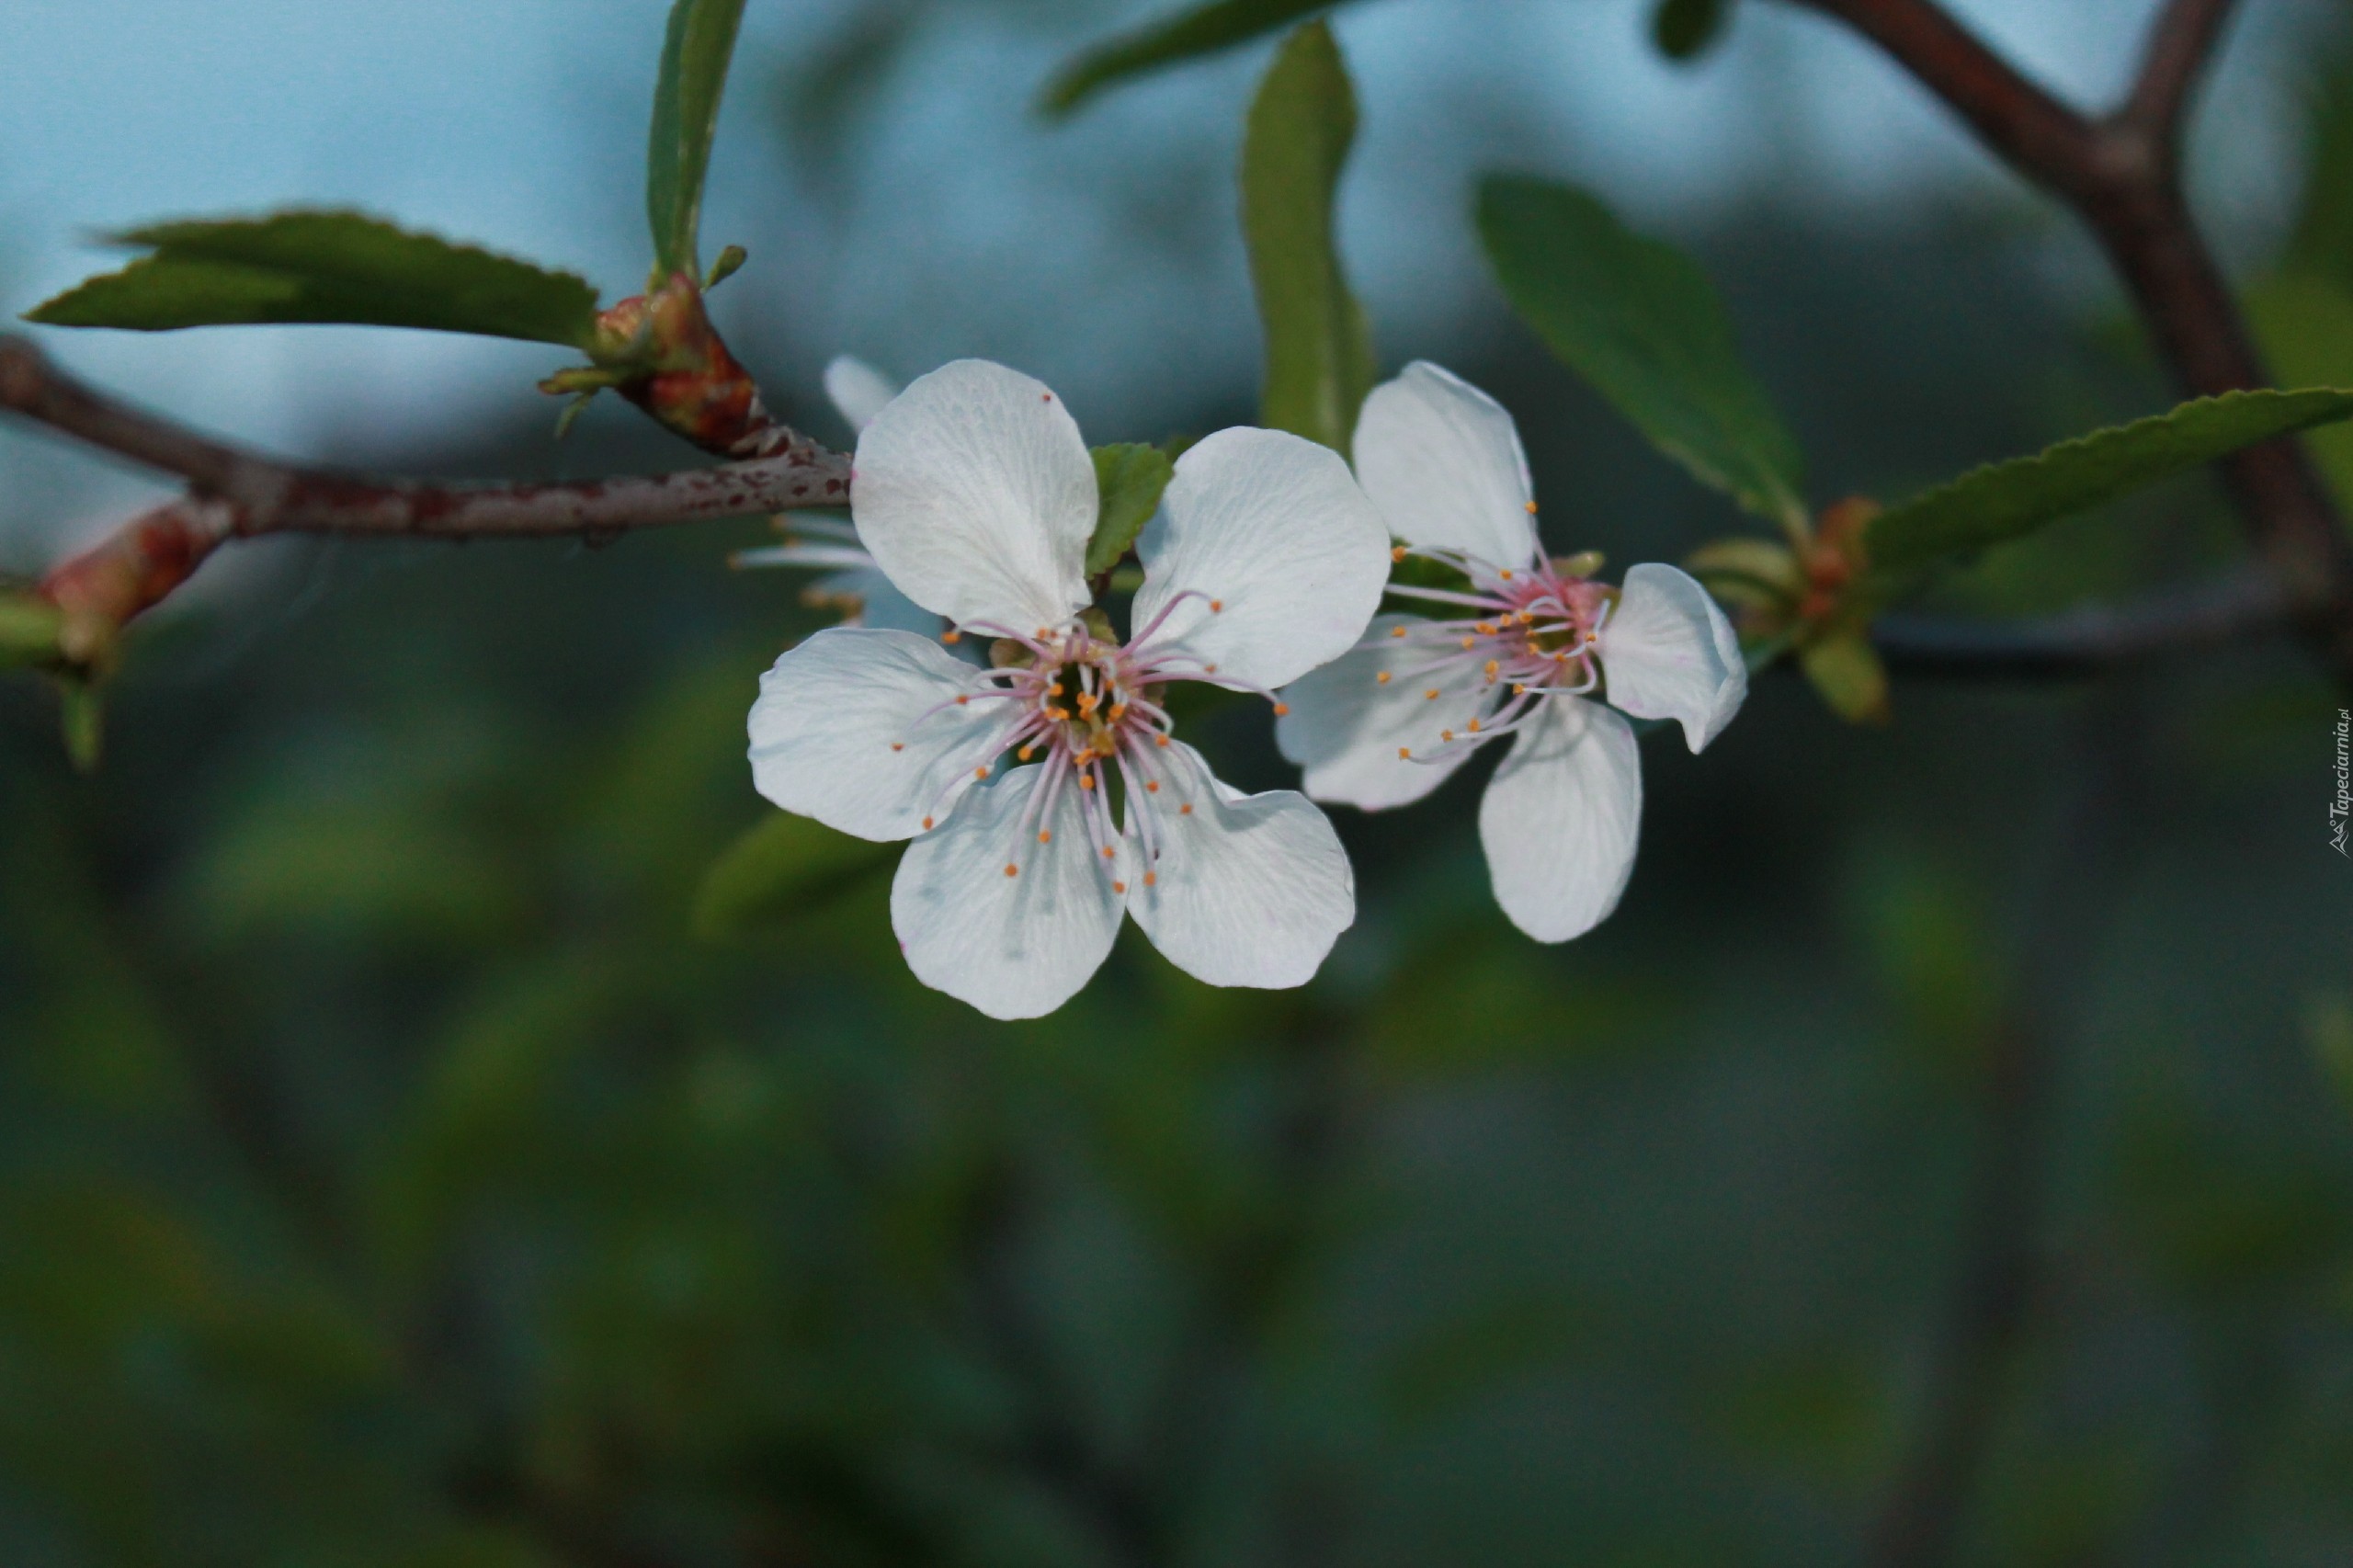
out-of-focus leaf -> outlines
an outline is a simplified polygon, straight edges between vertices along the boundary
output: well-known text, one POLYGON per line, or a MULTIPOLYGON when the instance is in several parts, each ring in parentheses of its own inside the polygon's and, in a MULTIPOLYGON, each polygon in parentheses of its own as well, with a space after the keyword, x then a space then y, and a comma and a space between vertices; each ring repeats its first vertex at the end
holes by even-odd
POLYGON ((193 922, 210 940, 228 943, 270 934, 375 944, 400 942, 467 948, 511 934, 524 903, 512 867, 485 838, 427 802, 364 794, 351 801, 277 801, 275 810, 257 810, 228 827, 193 868, 186 889, 193 922))
POLYGON ((2287 254, 2290 268, 2329 277, 2342 287, 2353 288, 2353 51, 2343 51, 2319 84, 2309 135, 2303 204, 2287 254))
POLYGON ((1936 1063, 1971 1075, 1983 1063, 2005 994, 2004 977, 1991 943, 1991 927, 1979 892, 1957 865, 1906 846, 1881 844, 1869 845, 1853 875, 1850 923, 1857 940, 1868 954, 1880 984, 1902 1016, 1906 1032, 1936 1063))
POLYGON ((1085 569, 1090 576, 1109 571, 1117 565, 1155 511, 1173 473, 1173 463, 1166 454, 1148 444, 1124 443, 1094 448, 1092 451, 1100 498, 1099 520, 1087 546, 1085 569))
POLYGON ((1348 289, 1336 250, 1334 220, 1336 189, 1356 131, 1356 107, 1344 62, 1327 25, 1319 21, 1297 29, 1279 51, 1247 115, 1242 160, 1243 223, 1267 343, 1261 424, 1306 437, 1347 454, 1357 414, 1376 371, 1370 334, 1363 312, 1348 289))
POLYGON ((1793 604, 1805 590, 1805 577, 1796 555, 1786 546, 1773 540, 1738 536, 1713 541, 1687 556, 1684 566, 1704 583, 1713 596, 1730 605, 1763 607, 1793 604))
POLYGON ((1164 17, 1091 48, 1066 62, 1050 80, 1040 95, 1040 109, 1055 116, 1068 113, 1102 88, 1125 78, 1234 46, 1333 6, 1335 0, 1219 0, 1164 17))
POLYGON ((2186 403, 2165 414, 2091 433, 2030 456, 1983 467, 1879 515, 1866 529, 1866 554, 1872 569, 1899 576, 2006 540, 2266 439, 2353 417, 2353 392, 2325 389, 2243 391, 2186 403))
POLYGON ((1479 187, 1477 222, 1489 261, 1512 307, 1562 359, 1585 377, 1656 446, 1703 482, 1729 492, 1744 507, 1787 526, 1803 525, 1800 452, 1762 389, 1740 359, 1726 310, 1706 275, 1680 251, 1627 230, 1597 199, 1575 187, 1526 177, 1492 176, 1479 187))
POLYGON ((1545 1292, 1519 1291, 1435 1325, 1408 1343, 1389 1369, 1381 1391, 1386 1415, 1401 1427, 1411 1429, 1440 1420, 1501 1387, 1519 1383, 1537 1369, 1564 1362, 1591 1328, 1590 1315, 1545 1292))
POLYGON ((96 682, 76 675, 59 677, 57 684, 60 697, 63 739, 68 757, 76 770, 86 775, 95 772, 102 759, 104 738, 104 699, 96 682))
POLYGON ((892 863, 898 846, 870 843, 834 830, 808 818, 779 812, 745 833, 724 853, 705 876, 694 905, 693 926, 705 938, 720 939, 780 928, 810 915, 892 863))
POLYGON ((1800 648, 1798 657, 1802 673, 1834 711, 1852 723, 1880 723, 1888 718, 1888 678, 1884 665, 1862 631, 1851 631, 1824 637, 1800 648))
POLYGON ((1688 62, 1705 52, 1722 35, 1730 15, 1733 0, 1659 0, 1651 21, 1654 40, 1660 51, 1674 61, 1688 62))
POLYGON ((2315 1059, 2349 1113, 2353 1113, 2353 996, 2340 993, 2319 995, 2308 1004, 2306 1015, 2307 1029, 2315 1059))
POLYGON ((146 226, 119 236, 125 244, 153 247, 153 254, 115 273, 95 278, 27 312, 26 319, 49 324, 157 331, 213 324, 348 324, 426 328, 587 347, 595 338, 597 295, 590 284, 574 275, 412 232, 352 211, 293 210, 255 219, 180 222, 146 226))
MULTIPOLYGON (((2343 280, 2314 270, 2290 270, 2259 281, 2245 290, 2243 299, 2251 326, 2275 374, 2286 384, 2306 386, 2353 386, 2353 236, 2347 240, 2347 264, 2343 280)), ((2304 437, 2343 507, 2353 511, 2353 426, 2341 425, 2313 429, 2304 437)), ((2347 209, 2353 210, 2353 193, 2348 193, 2347 209)))
POLYGON ((55 606, 26 593, 0 593, 0 669, 47 661, 57 656, 61 614, 55 606))
POLYGON ((676 0, 671 10, 660 67, 648 145, 647 210, 655 253, 655 281, 680 271, 699 278, 698 239, 701 203, 711 145, 745 0, 676 0))
POLYGON ((1859 1488, 1877 1477, 1900 1430, 1899 1410, 1891 1397, 1886 1366, 1849 1347, 1840 1351, 1779 1357, 1745 1369, 1711 1401, 1711 1422, 1743 1452, 1759 1461, 1835 1487, 1859 1488))

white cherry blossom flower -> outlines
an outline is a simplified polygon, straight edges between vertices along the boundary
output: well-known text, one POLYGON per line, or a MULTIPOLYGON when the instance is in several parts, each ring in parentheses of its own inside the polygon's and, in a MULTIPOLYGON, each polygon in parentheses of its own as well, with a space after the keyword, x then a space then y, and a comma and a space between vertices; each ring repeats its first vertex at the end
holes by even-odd
MULTIPOLYGON (((920 608, 898 590, 862 545, 852 524, 830 518, 795 516, 778 519, 789 538, 785 544, 735 552, 732 563, 739 567, 787 567, 821 569, 828 574, 810 584, 804 597, 812 605, 835 607, 846 611, 842 624, 905 631, 927 637, 938 637, 949 629, 942 618, 920 608)), ((871 365, 846 354, 830 361, 823 375, 827 396, 854 433, 859 433, 899 392, 898 386, 871 365)))
POLYGON ((1208 437, 1180 458, 1158 514, 1137 542, 1145 574, 1124 642, 1089 607, 1084 552, 1097 518, 1097 480, 1076 423, 1042 383, 993 363, 960 360, 917 381, 877 415, 858 440, 851 500, 856 527, 883 573, 919 607, 952 620, 956 637, 994 640, 991 669, 963 665, 934 640, 874 628, 824 630, 782 656, 764 678, 749 722, 755 785, 776 804, 873 841, 913 838, 892 889, 892 925, 916 977, 997 1018, 1050 1013, 1086 983, 1128 914, 1176 965, 1211 984, 1283 987, 1304 983, 1354 916, 1353 873, 1322 811, 1293 790, 1244 796, 1216 780, 1197 751, 1173 737, 1165 688, 1188 679, 1266 695, 1354 645, 1378 602, 1389 564, 1381 519, 1338 456, 1289 434, 1237 427, 1208 437))
POLYGON ((1435 365, 1418 361, 1368 395, 1352 442, 1358 478, 1397 539, 1396 560, 1418 556, 1461 571, 1468 590, 1395 585, 1390 593, 1447 607, 1446 619, 1384 614, 1355 651, 1289 687, 1277 739, 1313 799, 1380 811, 1427 796, 1483 744, 1510 734, 1518 737, 1485 789, 1478 821, 1495 893, 1508 918, 1538 941, 1561 942, 1586 932, 1613 911, 1632 870, 1643 799, 1636 736, 1624 715, 1677 721, 1696 754, 1729 722, 1745 697, 1746 674, 1733 630, 1704 588, 1671 565, 1636 564, 1616 590, 1542 554, 1527 465, 1511 416, 1488 395, 1435 365))

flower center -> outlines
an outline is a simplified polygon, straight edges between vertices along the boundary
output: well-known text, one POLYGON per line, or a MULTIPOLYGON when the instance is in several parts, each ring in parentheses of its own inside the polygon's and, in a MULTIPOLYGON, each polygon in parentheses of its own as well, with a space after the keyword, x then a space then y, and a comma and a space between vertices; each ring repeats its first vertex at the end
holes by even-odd
POLYGON ((1600 685, 1597 641, 1615 600, 1612 590, 1570 570, 1565 561, 1514 569, 1495 568, 1452 551, 1425 550, 1414 551, 1462 570, 1472 582, 1470 592, 1392 584, 1390 593, 1454 606, 1457 617, 1392 627, 1388 637, 1427 655, 1427 660, 1381 671, 1374 677, 1381 685, 1415 684, 1438 710, 1432 715, 1430 743, 1399 749, 1407 760, 1434 760, 1452 747, 1481 743, 1525 724, 1553 696, 1588 694, 1600 685))

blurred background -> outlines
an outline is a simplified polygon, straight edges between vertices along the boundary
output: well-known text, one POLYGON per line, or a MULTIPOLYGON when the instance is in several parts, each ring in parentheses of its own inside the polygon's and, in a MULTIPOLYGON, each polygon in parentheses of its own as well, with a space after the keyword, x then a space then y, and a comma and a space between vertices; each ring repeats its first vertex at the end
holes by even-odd
MULTIPOLYGON (((821 622, 789 574, 728 573, 752 521, 582 546, 266 543, 228 553, 136 639, 95 778, 67 768, 45 690, 0 685, 0 1560, 12 1564, 676 1568, 741 1564, 1834 1564, 1862 1562, 1910 1501, 1955 1509, 1961 1562, 2341 1565, 2353 1551, 2353 871, 2326 845, 2337 697, 2279 645, 2064 686, 1899 682, 1888 727, 1847 728, 1783 672, 1702 758, 1653 738, 1643 855, 1617 916, 1564 948, 1526 942, 1493 908, 1471 822, 1485 763, 1405 812, 1338 817, 1359 869, 1359 922, 1304 992, 1217 993, 1175 972, 1132 931, 1079 1001, 1038 1024, 995 1026, 908 977, 874 876, 788 908, 713 912, 705 870, 768 810, 750 790, 742 726, 759 671, 821 622)), ((1753 3, 1696 65, 1660 61, 1636 0, 1376 0, 1337 16, 1363 108, 1342 233, 1385 364, 1434 357, 1500 395, 1521 421, 1552 547, 1665 561, 1744 525, 1650 449, 1506 314, 1468 229, 1470 180, 1496 167, 1580 180, 1702 257, 1809 453, 1814 495, 1885 494, 2173 402, 2089 244, 1859 43, 1791 7, 1753 3)), ((1058 387, 1093 440, 1154 439, 1250 418, 1259 353, 1232 174, 1262 46, 1121 88, 1060 126, 1029 108, 1053 63, 1161 0, 759 0, 730 87, 704 236, 752 251, 713 310, 788 418, 845 441, 815 380, 845 350, 904 378, 966 353, 1006 359, 1058 387)), ((12 314, 112 261, 88 236, 144 219, 342 202, 637 287, 643 121, 665 8, 651 0, 11 4, 0 36, 0 298, 12 314)), ((610 399, 556 447, 544 349, 408 333, 277 328, 40 335, 64 364, 144 403, 293 455, 411 473, 588 475, 691 459, 610 399)), ((2346 17, 2328 0, 2248 0, 2196 127, 2198 198, 2291 380, 2353 385, 2353 299, 2296 262, 2316 203, 2353 198, 2326 131, 2353 122, 2346 17)), ((1951 608, 2020 615, 2208 574, 2239 551, 2219 489, 2199 477, 1995 555, 1941 590, 1951 608)), ((0 569, 30 572, 155 490, 15 427, 0 429, 0 569)), ((2151 0, 1958 0, 1955 9, 2070 96, 2102 101, 2127 77, 2151 0)), ((1282 784, 1263 707, 1235 706, 1194 732, 1229 779, 1282 784)))

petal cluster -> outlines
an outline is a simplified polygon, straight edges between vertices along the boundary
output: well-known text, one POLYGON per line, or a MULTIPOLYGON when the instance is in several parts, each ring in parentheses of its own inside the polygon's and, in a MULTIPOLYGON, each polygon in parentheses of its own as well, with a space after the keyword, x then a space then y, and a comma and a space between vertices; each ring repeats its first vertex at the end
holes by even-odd
POLYGON ((1482 744, 1508 735, 1511 747, 1481 801, 1481 836, 1498 903, 1518 926, 1540 941, 1562 941, 1587 931, 1613 910, 1631 875, 1641 822, 1642 781, 1634 732, 1624 716, 1677 722, 1695 754, 1717 735, 1744 701, 1747 679, 1735 633, 1697 582, 1670 565, 1636 564, 1615 589, 1542 554, 1530 479, 1513 420, 1491 397, 1436 366, 1419 361, 1368 396, 1352 444, 1358 474, 1405 558, 1420 557, 1445 569, 1457 586, 1395 585, 1392 593, 1433 607, 1430 616, 1381 616, 1353 652, 1290 686, 1277 736, 1286 756, 1302 766, 1310 797, 1379 811, 1427 796, 1482 744))
POLYGON ((1292 790, 1244 796, 1217 781, 1198 752, 1175 737, 1165 689, 1188 679, 1267 695, 1353 647, 1378 602, 1389 565, 1387 528, 1337 456, 1288 434, 1242 428, 1217 433, 1188 450, 1138 548, 1146 571, 1125 640, 1091 614, 1083 562, 1098 508, 1094 467, 1077 426, 1051 389, 1000 365, 961 360, 919 380, 874 415, 858 439, 851 507, 858 541, 896 590, 966 638, 995 642, 991 667, 975 669, 922 636, 867 627, 823 631, 782 656, 765 677, 749 722, 755 785, 776 804, 872 840, 913 838, 892 889, 892 925, 916 976, 997 1018, 1050 1013, 1087 982, 1128 915, 1176 965, 1214 984, 1288 987, 1306 981, 1355 914, 1351 870, 1326 818, 1292 790))

